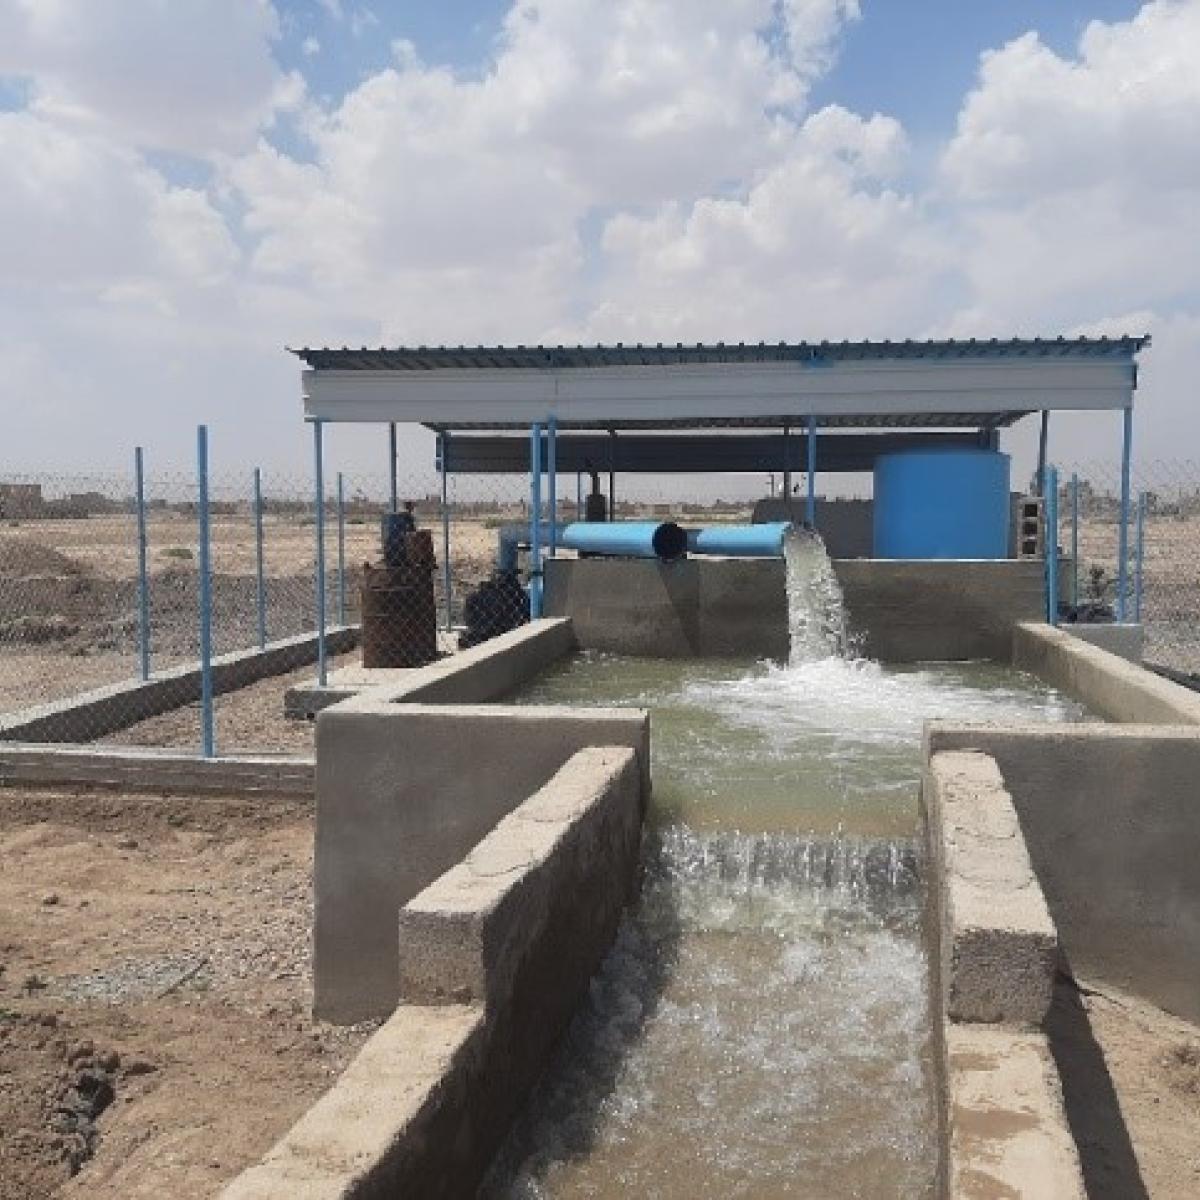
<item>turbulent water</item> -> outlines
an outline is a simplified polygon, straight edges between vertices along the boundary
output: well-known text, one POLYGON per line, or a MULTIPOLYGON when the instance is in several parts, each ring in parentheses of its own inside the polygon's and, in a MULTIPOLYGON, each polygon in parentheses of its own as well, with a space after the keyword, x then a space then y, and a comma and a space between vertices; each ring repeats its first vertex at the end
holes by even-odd
POLYGON ((815 532, 797 528, 784 538, 791 666, 831 658, 845 658, 849 641, 843 594, 823 542, 815 532))
POLYGON ((935 1168, 934 1117, 927 1048, 927 969, 920 933, 920 863, 915 840, 921 726, 926 717, 1071 719, 1079 714, 1052 692, 1007 669, 979 664, 896 670, 853 656, 835 575, 818 539, 790 541, 787 553, 792 653, 788 664, 645 660, 583 654, 544 676, 522 697, 529 702, 633 705, 651 709, 654 795, 644 854, 644 886, 558 1056, 499 1158, 483 1194, 494 1197, 919 1197, 931 1195, 935 1168))

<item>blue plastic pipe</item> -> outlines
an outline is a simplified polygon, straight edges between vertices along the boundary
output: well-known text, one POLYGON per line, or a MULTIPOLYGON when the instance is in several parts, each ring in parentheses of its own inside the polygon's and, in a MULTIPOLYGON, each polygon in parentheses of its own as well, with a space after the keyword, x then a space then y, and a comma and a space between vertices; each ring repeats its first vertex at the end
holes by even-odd
POLYGON ((541 426, 535 423, 531 428, 530 456, 530 479, 531 495, 529 536, 530 556, 529 592, 531 619, 540 619, 542 604, 540 548, 541 523, 542 447, 541 426))
POLYGON ((621 522, 611 521, 602 523, 577 522, 569 525, 561 531, 560 542, 563 547, 585 553, 618 557, 657 558, 668 562, 684 557, 687 549, 687 536, 681 527, 673 522, 621 522))
POLYGON ((135 450, 135 481, 137 520, 138 562, 138 639, 140 674, 143 681, 150 678, 150 642, 149 591, 147 561, 147 536, 145 506, 143 449, 138 446, 135 450))
POLYGON ((736 557, 778 557, 783 554, 783 539, 792 526, 790 522, 776 522, 745 525, 714 526, 687 531, 687 547, 690 553, 736 557))
POLYGON ((203 757, 212 758, 215 752, 213 709, 212 650, 212 610, 207 426, 201 425, 197 429, 199 616, 201 674, 201 749, 203 757))
POLYGON ((323 450, 323 422, 317 419, 313 423, 314 449, 314 464, 316 556, 315 562, 318 657, 318 685, 324 687, 327 683, 326 627, 326 595, 324 517, 323 450))
POLYGON ((1048 466, 1045 471, 1043 492, 1046 506, 1045 551, 1047 602, 1047 620, 1050 625, 1058 625, 1058 602, 1059 580, 1058 557, 1058 476, 1056 467, 1048 466))
POLYGON ((263 533, 263 511, 261 469, 256 467, 253 474, 254 486, 254 510, 256 549, 256 596, 258 641, 260 649, 265 649, 267 637, 264 542, 263 533))
MULTIPOLYGON (((515 571, 518 566, 519 549, 521 545, 528 545, 530 526, 524 522, 501 526, 497 534, 497 551, 496 568, 501 571, 515 571)), ((549 535, 549 523, 542 521, 538 539, 543 542, 549 535)))

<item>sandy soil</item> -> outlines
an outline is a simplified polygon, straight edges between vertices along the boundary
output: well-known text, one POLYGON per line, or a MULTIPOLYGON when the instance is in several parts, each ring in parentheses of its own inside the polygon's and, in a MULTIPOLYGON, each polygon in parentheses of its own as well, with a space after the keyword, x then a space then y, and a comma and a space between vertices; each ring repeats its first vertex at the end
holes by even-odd
POLYGON ((61 1196, 202 1198, 255 1159, 323 1092, 370 1032, 316 1025, 309 1019, 312 809, 307 802, 228 798, 31 792, 0 789, 0 1198, 40 1200, 68 1182, 73 1163, 82 1168, 61 1196), (92 1123, 79 1110, 82 1085, 116 1092, 92 1123))
MULTIPOLYGON (((133 678, 138 668, 138 621, 136 535, 130 517, 120 515, 83 519, 0 523, 0 712, 60 698, 95 687, 133 678)), ((194 522, 179 513, 155 512, 148 523, 152 670, 198 659, 197 579, 194 522)), ((257 643, 257 609, 253 528, 244 515, 222 515, 213 520, 213 627, 216 652, 245 648, 257 643)), ((314 629, 313 528, 298 517, 269 516, 264 526, 268 638, 278 638, 314 629)), ((457 611, 465 594, 491 573, 495 557, 497 517, 457 520, 452 526, 452 587, 457 611)), ((378 558, 378 520, 362 518, 346 527, 345 617, 357 621, 362 562, 378 558)), ((332 622, 339 617, 336 529, 327 530, 328 614, 332 622)), ((440 567, 433 576, 436 601, 441 612, 444 578, 440 567)), ((441 559, 441 539, 435 536, 436 553, 441 559)))
POLYGON ((1090 1200, 1133 1200, 1148 1196, 1161 1200, 1190 1200, 1200 1194, 1200 1028, 1106 985, 1086 983, 1078 987, 1063 980, 1058 988, 1048 1025, 1053 1052, 1059 1064, 1068 1116, 1081 1156, 1090 1200))

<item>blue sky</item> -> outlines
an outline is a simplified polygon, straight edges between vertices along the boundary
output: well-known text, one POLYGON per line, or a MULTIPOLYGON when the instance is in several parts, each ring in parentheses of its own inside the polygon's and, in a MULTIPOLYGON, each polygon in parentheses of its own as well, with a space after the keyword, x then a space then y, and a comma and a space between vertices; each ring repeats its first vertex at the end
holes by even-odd
MULTIPOLYGON (((50 455, 59 462, 125 461, 132 443, 152 443, 160 460, 189 461, 188 429, 204 419, 233 457, 307 462, 298 413, 298 367, 281 347, 302 344, 725 340, 1152 332, 1156 342, 1142 372, 1139 453, 1168 457, 1200 429, 1188 397, 1200 365, 1200 71, 1200 0, 536 0, 69 0, 35 11, 26 0, 0 0, 0 352, 8 368, 0 395, 26 418, 0 447, 0 466, 50 455)), ((1071 432, 1071 454, 1111 453, 1111 430, 1071 432)))

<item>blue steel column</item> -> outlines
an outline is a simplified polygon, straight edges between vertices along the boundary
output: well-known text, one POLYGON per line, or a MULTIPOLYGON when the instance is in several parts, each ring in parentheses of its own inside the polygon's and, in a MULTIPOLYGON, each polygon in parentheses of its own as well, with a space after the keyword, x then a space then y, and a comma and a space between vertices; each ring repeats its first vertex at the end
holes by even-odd
POLYGON ((531 618, 538 619, 541 615, 541 587, 540 532, 542 467, 541 456, 541 426, 535 423, 531 428, 530 455, 530 481, 531 493, 530 516, 530 565, 529 588, 531 618))
POLYGON ((315 565, 318 650, 318 685, 324 687, 327 683, 326 634, 326 588, 325 565, 323 460, 323 421, 313 420, 316 548, 316 561, 315 565))
POLYGON ((1071 543, 1072 577, 1071 602, 1073 607, 1077 607, 1079 602, 1079 482, 1078 475, 1073 473, 1071 479, 1071 520, 1072 526, 1071 543))
POLYGON ((1058 476, 1056 467, 1048 466, 1045 471, 1043 490, 1046 508, 1045 555, 1047 604, 1047 622, 1052 625, 1058 625, 1059 566, 1058 561, 1058 476))
POLYGON ((450 449, 450 432, 444 430, 439 435, 439 465, 441 477, 441 505, 443 582, 445 613, 445 627, 448 632, 453 629, 452 610, 452 584, 450 522, 448 454, 450 449))
POLYGON ((1138 494, 1136 525, 1135 548, 1134 605, 1134 621, 1140 623, 1142 619, 1144 548, 1144 531, 1147 501, 1147 494, 1143 491, 1138 494))
POLYGON ((815 416, 809 416, 807 426, 807 484, 806 507, 806 522, 811 529, 816 530, 815 511, 815 478, 817 458, 816 421, 815 416))
POLYGON ((547 474, 549 510, 549 556, 553 558, 556 552, 558 539, 557 532, 557 460, 556 445, 557 423, 555 416, 550 415, 547 420, 547 460, 546 464, 547 474))
POLYGON ((263 527, 263 511, 261 469, 256 467, 253 472, 254 486, 254 511, 256 550, 256 596, 258 643, 260 649, 265 649, 267 638, 265 570, 263 527))
POLYGON ((399 509, 397 463, 398 451, 396 423, 389 423, 389 446, 390 450, 389 465, 390 497, 390 509, 391 513, 397 513, 399 509))
POLYGON ((576 490, 576 519, 582 522, 584 513, 584 506, 582 476, 582 471, 577 469, 576 490))
POLYGON ((150 675, 150 639, 149 594, 147 562, 147 536, 145 506, 143 449, 138 446, 135 450, 135 488, 137 523, 138 561, 138 642, 140 675, 142 680, 148 680, 150 675))
POLYGON ((1123 412, 1120 514, 1118 537, 1117 610, 1117 622, 1125 622, 1127 614, 1128 568, 1128 540, 1130 508, 1130 488, 1132 437, 1132 407, 1127 407, 1123 412))
POLYGON ((214 737, 212 661, 210 530, 208 473, 208 455, 207 426, 199 425, 197 431, 198 534, 199 604, 201 679, 201 752, 204 757, 211 757, 215 754, 214 737))
POLYGON ((344 475, 339 471, 336 478, 337 490, 336 494, 337 516, 337 560, 338 582, 338 625, 344 627, 346 623, 345 549, 344 475))

